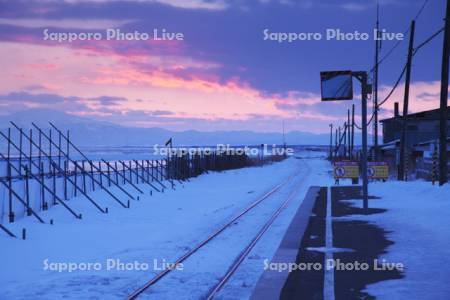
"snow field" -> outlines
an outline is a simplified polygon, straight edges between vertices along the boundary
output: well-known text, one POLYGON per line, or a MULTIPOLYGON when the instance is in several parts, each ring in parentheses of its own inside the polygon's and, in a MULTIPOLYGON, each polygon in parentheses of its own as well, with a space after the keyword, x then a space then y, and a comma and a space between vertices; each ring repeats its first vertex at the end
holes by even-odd
MULTIPOLYGON (((363 216, 355 216, 350 219, 370 221, 388 231, 387 237, 395 243, 387 248, 387 253, 380 257, 390 263, 402 263, 405 268, 405 277, 401 279, 384 281, 367 286, 367 292, 379 299, 397 299, 444 300, 449 299, 450 291, 449 279, 450 275, 450 229, 450 184, 440 187, 424 181, 413 181, 407 182, 389 181, 384 183, 378 182, 369 184, 369 193, 382 199, 369 200, 369 207, 388 209, 385 213, 363 216)), ((356 205, 361 205, 360 200, 349 200, 356 205)))
MULTIPOLYGON (((0 284, 2 288, 2 295, 8 299, 59 299, 63 297, 69 299, 89 298, 94 299, 121 299, 158 272, 152 269, 154 260, 171 262, 226 221, 295 171, 300 161, 292 158, 282 162, 263 167, 248 168, 218 173, 212 173, 193 179, 182 187, 178 185, 175 191, 168 190, 163 194, 159 193, 140 195, 140 201, 131 201, 131 209, 122 208, 101 190, 89 194, 103 206, 109 207, 109 214, 101 214, 83 197, 72 198, 69 202, 73 209, 83 214, 83 220, 78 220, 69 215, 62 207, 58 206, 40 214, 45 220, 54 219, 55 225, 43 225, 28 217, 7 226, 17 234, 24 226, 28 232, 28 239, 24 241, 10 238, 4 235, 0 235, 0 258, 2 267, 0 271, 0 284), (49 263, 101 263, 102 270, 63 272, 44 270, 44 263, 47 258, 49 263), (123 262, 135 262, 148 263, 150 270, 115 270, 105 271, 107 259, 118 259, 123 262)), ((139 185, 145 191, 150 192, 150 186, 139 185)), ((138 196, 129 186, 128 190, 138 196)))

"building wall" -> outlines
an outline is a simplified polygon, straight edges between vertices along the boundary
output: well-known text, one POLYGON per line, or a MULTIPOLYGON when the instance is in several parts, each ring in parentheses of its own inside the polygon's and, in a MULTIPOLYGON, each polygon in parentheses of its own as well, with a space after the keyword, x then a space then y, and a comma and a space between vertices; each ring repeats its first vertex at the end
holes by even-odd
MULTIPOLYGON (((439 120, 413 120, 408 120, 407 137, 407 143, 409 147, 415 144, 432 140, 439 138, 439 120)), ((402 126, 400 117, 397 119, 388 120, 383 123, 383 143, 388 143, 400 139, 401 131, 402 126)), ((449 133, 450 131, 450 125, 449 127, 449 133)))

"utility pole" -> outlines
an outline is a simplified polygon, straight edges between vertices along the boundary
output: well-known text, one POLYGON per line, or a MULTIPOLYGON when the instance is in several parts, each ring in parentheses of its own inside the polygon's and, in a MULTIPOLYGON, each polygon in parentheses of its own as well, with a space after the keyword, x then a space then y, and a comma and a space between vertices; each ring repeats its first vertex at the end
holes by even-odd
MULTIPOLYGON (((364 214, 369 214, 368 205, 368 165, 367 132, 367 102, 368 94, 372 94, 372 85, 368 84, 368 75, 366 71, 329 71, 327 72, 321 72, 321 83, 322 101, 337 100, 342 100, 353 99, 353 95, 349 94, 344 97, 337 95, 330 95, 327 93, 327 89, 323 89, 329 84, 329 79, 339 76, 343 76, 352 88, 352 79, 355 78, 361 83, 361 93, 362 137, 361 171, 363 182, 362 193, 364 214)), ((346 133, 344 131, 344 139, 346 133)), ((348 124, 345 125, 349 128, 348 124)))
POLYGON ((338 138, 339 136, 338 141, 338 149, 337 147, 338 154, 338 158, 339 156, 340 153, 339 153, 341 146, 341 128, 339 125, 338 130, 338 138))
POLYGON ((361 84, 361 97, 362 133, 362 143, 361 164, 361 168, 363 184, 362 193, 363 191, 363 207, 366 214, 368 213, 368 176, 367 172, 368 168, 368 160, 367 137, 367 100, 368 94, 372 94, 372 87, 368 84, 367 79, 367 73, 363 71, 359 72, 353 72, 353 76, 359 80, 361 84))
POLYGON ((346 122, 344 122, 344 126, 343 135, 344 142, 343 153, 344 159, 346 159, 347 153, 347 128, 348 126, 346 122))
POLYGON ((379 31, 379 5, 377 2, 377 16, 376 27, 377 35, 375 49, 375 59, 374 82, 374 108, 373 106, 374 112, 374 123, 373 127, 374 131, 374 141, 375 161, 378 161, 378 105, 378 73, 379 65, 378 67, 379 61, 379 49, 381 45, 381 41, 379 39, 380 36, 379 31))
POLYGON ((356 105, 352 104, 352 114, 351 137, 351 158, 353 157, 354 143, 354 135, 355 119, 355 106, 356 105))
POLYGON ((328 125, 330 126, 330 139, 329 152, 329 156, 331 163, 333 160, 332 148, 333 134, 333 124, 328 125))
POLYGON ((407 128, 408 110, 409 96, 409 92, 411 73, 411 68, 413 52, 414 44, 415 21, 413 20, 411 24, 409 45, 406 69, 405 85, 404 98, 403 108, 402 127, 400 143, 400 164, 398 178, 400 180, 405 180, 405 161, 407 142, 407 128))
POLYGON ((348 154, 348 158, 350 161, 351 157, 351 138, 350 115, 350 109, 348 109, 347 118, 347 132, 348 146, 347 150, 348 154))
POLYGON ((369 93, 368 88, 367 79, 367 75, 365 72, 361 74, 362 96, 361 94, 362 100, 362 105, 361 103, 362 109, 362 159, 361 157, 362 165, 363 189, 363 207, 365 212, 368 213, 368 185, 367 162, 368 158, 367 151, 367 94, 369 93))
POLYGON ((450 0, 447 0, 447 4, 445 20, 444 40, 443 45, 442 67, 441 76, 440 106, 440 141, 439 166, 440 164, 439 173, 440 173, 439 184, 442 185, 448 182, 447 174, 448 170, 447 165, 448 161, 447 146, 447 138, 448 134, 447 130, 448 108, 447 110, 448 94, 449 72, 449 64, 450 42, 450 0))
POLYGON ((334 148, 335 156, 334 154, 335 158, 339 155, 337 155, 337 151, 338 147, 337 149, 338 141, 338 130, 336 127, 335 132, 335 150, 334 148))

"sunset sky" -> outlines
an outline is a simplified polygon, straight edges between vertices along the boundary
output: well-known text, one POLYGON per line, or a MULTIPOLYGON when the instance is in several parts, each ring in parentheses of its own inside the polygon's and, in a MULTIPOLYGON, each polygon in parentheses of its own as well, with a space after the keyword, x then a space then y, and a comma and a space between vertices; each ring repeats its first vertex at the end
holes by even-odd
MULTIPOLYGON (((2 77, 0 84, 0 114, 4 115, 28 109, 53 109, 71 114, 128 126, 159 127, 174 130, 233 130, 280 131, 284 119, 287 131, 298 130, 318 133, 327 132, 329 123, 342 124, 347 108, 358 100, 335 103, 320 103, 319 72, 323 70, 369 70, 374 62, 374 42, 372 36, 376 18, 376 1, 338 0, 311 1, 307 0, 127 0, 120 1, 98 0, 94 1, 68 0, 0 1, 0 66, 2 77), (105 32, 109 28, 153 34, 154 29, 182 33, 184 40, 136 41, 98 40, 63 42, 44 40, 43 30, 55 33, 105 32), (267 29, 271 32, 324 32, 328 28, 338 28, 345 32, 369 32, 372 38, 367 41, 297 41, 290 43, 264 40, 263 30, 267 29)), ((413 63, 411 97, 411 111, 438 108, 440 68, 443 38, 442 34, 417 52, 413 63)), ((380 26, 390 32, 404 32, 423 4, 424 0, 380 0, 380 26)), ((445 0, 432 0, 427 3, 416 24, 416 46, 443 26, 445 0)), ((408 39, 408 34, 405 39, 383 63, 380 68, 380 98, 386 95, 398 77, 405 62, 408 39)), ((403 89, 401 85, 390 101, 383 106, 382 117, 392 116, 393 100, 402 101, 403 89)), ((396 41, 383 41, 381 58, 391 49, 396 41)))

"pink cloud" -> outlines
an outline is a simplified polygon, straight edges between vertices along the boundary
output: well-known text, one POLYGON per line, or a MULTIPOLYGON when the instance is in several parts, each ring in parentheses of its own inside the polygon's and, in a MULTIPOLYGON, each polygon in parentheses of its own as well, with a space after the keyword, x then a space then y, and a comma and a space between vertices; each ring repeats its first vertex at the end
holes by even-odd
MULTIPOLYGON (((418 82, 413 82, 410 87, 409 106, 409 113, 417 112, 439 108, 440 96, 440 81, 436 81, 426 82, 420 81, 418 82)), ((382 117, 391 117, 393 113, 394 102, 400 102, 400 108, 402 111, 402 107, 404 95, 404 84, 400 84, 390 98, 382 107, 385 110, 382 113, 382 117)), ((382 86, 380 90, 380 101, 384 99, 393 88, 390 86, 382 86)))
POLYGON ((30 68, 34 70, 39 70, 44 71, 51 70, 55 70, 57 69, 57 65, 53 63, 36 63, 32 64, 26 65, 27 68, 30 68))

